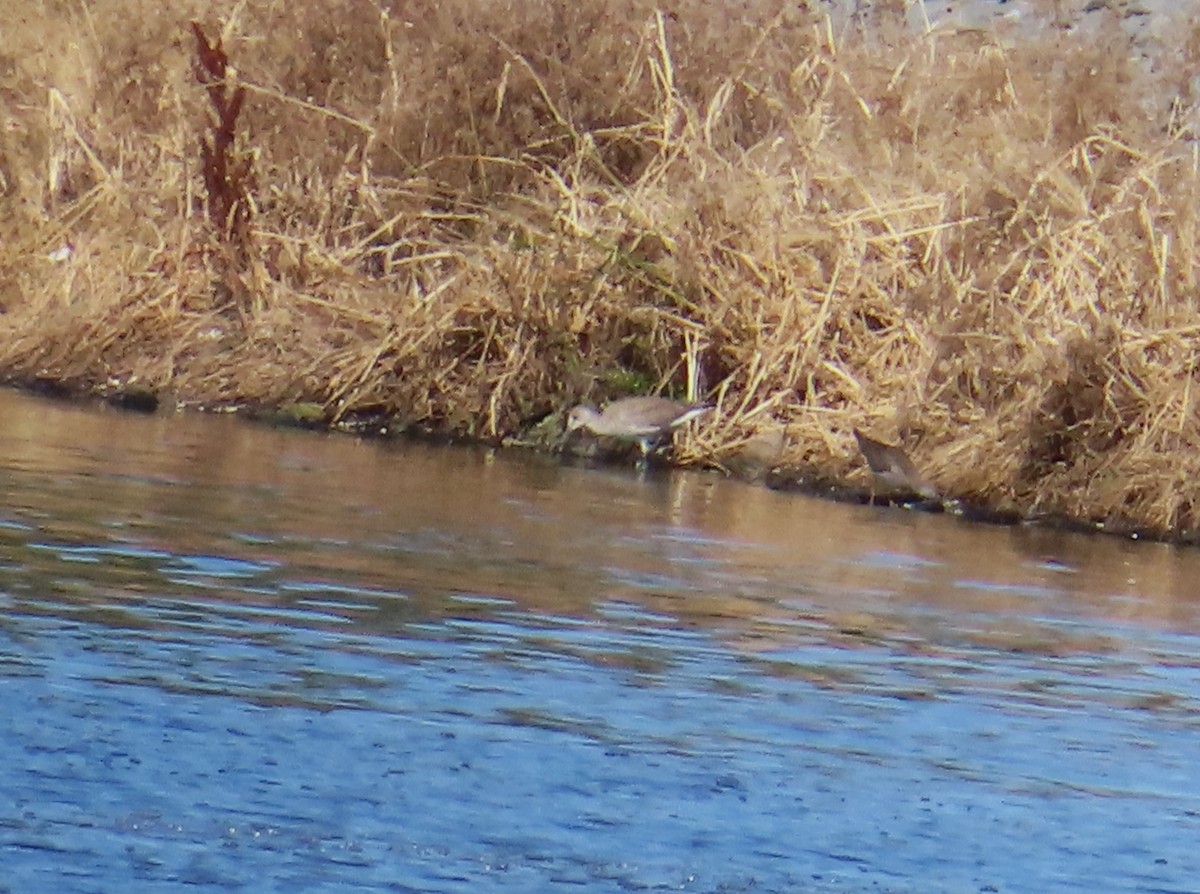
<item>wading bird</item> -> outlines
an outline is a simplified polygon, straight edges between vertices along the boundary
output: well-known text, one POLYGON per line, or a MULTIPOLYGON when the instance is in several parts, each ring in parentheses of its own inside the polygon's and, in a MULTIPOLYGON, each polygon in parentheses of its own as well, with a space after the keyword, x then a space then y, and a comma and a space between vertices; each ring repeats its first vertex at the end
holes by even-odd
POLYGON ((707 405, 689 403, 656 396, 624 397, 611 402, 600 412, 589 406, 581 405, 572 409, 568 417, 567 428, 569 433, 582 428, 596 435, 638 442, 644 460, 657 444, 672 434, 673 430, 713 408, 707 405))
MULTIPOLYGON (((939 500, 939 494, 935 487, 921 475, 907 455, 899 446, 884 443, 873 439, 854 428, 854 434, 859 448, 873 475, 873 480, 885 486, 888 491, 905 496, 915 495, 928 500, 939 500)), ((870 501, 874 503, 875 495, 873 487, 870 501)))

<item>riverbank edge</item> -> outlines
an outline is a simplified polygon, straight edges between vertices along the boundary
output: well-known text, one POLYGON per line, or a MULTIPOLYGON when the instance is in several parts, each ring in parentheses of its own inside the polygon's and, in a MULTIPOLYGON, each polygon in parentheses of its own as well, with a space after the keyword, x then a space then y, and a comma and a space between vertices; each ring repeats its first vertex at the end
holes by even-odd
MULTIPOLYGON (((326 432, 378 441, 401 440, 444 446, 467 446, 557 457, 561 463, 634 469, 634 451, 627 446, 607 449, 594 438, 574 447, 562 427, 563 414, 553 414, 529 432, 500 440, 463 437, 418 426, 407 426, 395 417, 360 418, 350 422, 330 423, 316 404, 285 404, 272 407, 243 405, 209 406, 180 403, 173 395, 142 387, 85 389, 44 376, 22 381, 9 378, 2 385, 40 399, 84 406, 103 405, 124 413, 170 415, 177 413, 232 414, 252 424, 314 432, 326 432)), ((874 487, 838 478, 818 468, 797 468, 786 463, 767 465, 757 457, 739 468, 677 463, 665 452, 658 452, 653 461, 653 467, 727 476, 769 489, 837 502, 870 505, 884 511, 908 511, 951 515, 970 523, 1007 527, 1031 525, 1066 532, 1192 547, 1200 545, 1200 532, 1179 533, 1152 530, 1129 523, 1087 522, 1061 515, 1024 516, 1014 510, 1001 510, 978 502, 953 498, 927 499, 904 493, 877 493, 874 487)))

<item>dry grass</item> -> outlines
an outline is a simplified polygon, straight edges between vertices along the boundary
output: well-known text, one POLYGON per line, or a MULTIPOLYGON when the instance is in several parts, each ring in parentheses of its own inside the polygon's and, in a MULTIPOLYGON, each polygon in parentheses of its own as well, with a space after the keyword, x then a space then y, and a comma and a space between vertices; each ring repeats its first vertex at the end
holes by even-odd
POLYGON ((1187 537, 1200 527, 1196 255, 1200 176, 1187 123, 1200 56, 1200 31, 1176 30, 1169 71, 1149 76, 1115 23, 1084 39, 1053 29, 1037 40, 1005 41, 983 31, 919 33, 887 2, 867 21, 840 22, 790 1, 736 4, 737 16, 703 0, 608 0, 600 4, 500 0, 175 3, 27 0, 0 47, 0 369, 17 382, 48 376, 89 391, 137 382, 203 405, 321 403, 330 421, 384 416, 446 434, 500 440, 581 399, 660 390, 681 395, 695 365, 719 413, 680 447, 684 462, 718 462, 754 436, 787 425, 787 462, 835 480, 861 474, 851 429, 900 438, 941 491, 1019 513, 1045 513, 1187 537), (199 146, 214 140, 213 101, 196 72, 191 17, 222 42, 245 99, 228 159, 248 202, 243 223, 219 225, 199 146))

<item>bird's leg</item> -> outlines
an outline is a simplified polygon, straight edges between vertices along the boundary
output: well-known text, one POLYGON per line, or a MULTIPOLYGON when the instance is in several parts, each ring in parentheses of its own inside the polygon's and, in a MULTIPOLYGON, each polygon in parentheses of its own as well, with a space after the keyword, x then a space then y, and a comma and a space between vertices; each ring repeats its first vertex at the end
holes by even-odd
POLYGON ((639 457, 636 464, 639 474, 643 474, 648 466, 649 462, 649 457, 652 447, 651 442, 649 438, 642 437, 637 439, 639 450, 639 457))

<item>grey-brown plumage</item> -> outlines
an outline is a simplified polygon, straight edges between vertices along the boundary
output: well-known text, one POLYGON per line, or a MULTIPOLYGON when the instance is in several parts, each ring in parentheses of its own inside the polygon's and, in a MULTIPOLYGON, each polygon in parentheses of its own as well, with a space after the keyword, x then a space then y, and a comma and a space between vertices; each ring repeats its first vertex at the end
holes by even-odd
POLYGON ((939 494, 935 487, 921 475, 907 455, 899 446, 888 444, 875 440, 855 428, 854 433, 859 448, 876 480, 887 487, 891 491, 909 495, 916 495, 926 499, 939 499, 939 494))
POLYGON ((600 412, 583 404, 572 409, 568 417, 567 426, 569 432, 584 428, 596 435, 635 441, 640 445, 643 456, 648 455, 655 445, 679 426, 712 408, 706 405, 689 403, 656 396, 626 397, 612 402, 600 412))

